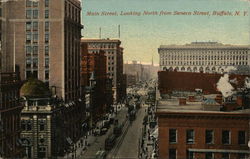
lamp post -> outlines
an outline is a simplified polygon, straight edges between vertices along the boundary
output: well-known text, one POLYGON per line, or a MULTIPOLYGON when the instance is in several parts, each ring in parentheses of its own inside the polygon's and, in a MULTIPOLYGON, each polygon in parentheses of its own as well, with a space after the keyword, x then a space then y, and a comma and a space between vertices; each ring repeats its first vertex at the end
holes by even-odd
POLYGON ((90 114, 91 112, 90 116, 91 120, 90 118, 91 122, 91 124, 90 125, 92 129, 93 126, 93 111, 94 107, 93 102, 94 104, 93 100, 94 90, 96 85, 96 81, 94 72, 92 72, 91 75, 90 80, 89 78, 90 84, 90 114))

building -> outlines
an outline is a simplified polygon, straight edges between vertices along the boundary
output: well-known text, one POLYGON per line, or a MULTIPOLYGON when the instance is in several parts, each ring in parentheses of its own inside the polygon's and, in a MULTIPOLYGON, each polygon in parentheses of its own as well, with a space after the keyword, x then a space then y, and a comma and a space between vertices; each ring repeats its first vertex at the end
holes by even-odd
POLYGON ((22 101, 24 108, 21 114, 21 130, 22 128, 21 137, 21 141, 24 148, 24 156, 28 158, 54 158, 58 156, 62 156, 64 152, 67 148, 67 145, 63 143, 65 139, 63 121, 63 112, 65 108, 57 99, 51 97, 50 89, 41 81, 34 79, 30 79, 24 83, 20 90, 20 93, 23 100, 22 101))
POLYGON ((158 49, 160 60, 160 70, 170 70, 194 72, 224 72, 228 66, 241 66, 241 65, 245 66, 250 64, 250 57, 249 46, 239 45, 227 45, 215 42, 191 42, 193 43, 182 45, 161 45, 158 49))
MULTIPOLYGON (((158 80, 158 87, 161 94, 162 95, 171 93, 175 91, 190 92, 194 92, 198 89, 200 89, 204 94, 208 94, 217 93, 220 91, 217 88, 217 84, 220 79, 223 75, 224 74, 208 73, 188 72, 159 71, 158 74, 159 79, 158 80)), ((245 80, 248 76, 249 79, 249 75, 242 75, 230 74, 229 77, 229 81, 230 83, 234 88, 236 90, 239 88, 243 88, 245 84, 245 80)))
POLYGON ((184 158, 191 159, 198 158, 202 159, 241 158, 249 157, 250 152, 249 151, 248 142, 250 138, 249 133, 250 114, 249 95, 249 89, 245 88, 245 81, 248 76, 240 75, 229 75, 228 82, 231 83, 235 91, 231 96, 223 96, 223 92, 222 92, 216 88, 217 83, 223 75, 219 74, 185 72, 161 71, 158 73, 159 77, 159 90, 161 97, 158 96, 156 114, 158 118, 158 126, 159 133, 158 138, 159 158, 167 158, 171 159, 184 158))
POLYGON ((100 52, 100 49, 104 51, 107 58, 106 68, 108 75, 112 80, 112 86, 114 94, 113 93, 114 101, 115 102, 119 102, 123 99, 122 94, 122 82, 121 84, 123 77, 123 48, 119 45, 121 45, 121 41, 117 39, 82 39, 82 45, 85 45, 85 49, 90 53, 96 53, 100 52))
POLYGON ((80 132, 83 119, 84 109, 83 98, 80 93, 81 89, 80 84, 80 47, 81 31, 82 27, 81 22, 81 2, 78 0, 45 0, 41 1, 27 0, 20 0, 16 1, 2 1, 1 4, 3 18, 2 19, 2 38, 4 41, 2 44, 3 55, 7 60, 2 60, 3 66, 10 64, 14 70, 18 65, 21 80, 26 80, 31 77, 36 78, 46 83, 51 88, 53 95, 60 99, 64 103, 65 107, 64 118, 65 126, 68 127, 65 131, 66 136, 75 142, 80 138, 82 132, 80 132))
POLYGON ((156 114, 158 118, 159 136, 158 135, 159 154, 159 158, 180 159, 184 158, 191 159, 197 158, 204 159, 210 159, 235 158, 239 159, 249 157, 249 147, 247 146, 249 139, 249 131, 250 113, 249 109, 226 112, 215 110, 204 110, 204 108, 201 101, 195 101, 191 102, 187 100, 184 104, 179 101, 177 97, 173 97, 170 99, 163 99, 158 102, 156 114))
POLYGON ((0 126, 0 157, 7 158, 17 158, 22 157, 22 150, 20 142, 20 133, 21 131, 19 123, 20 123, 20 113, 23 107, 21 106, 20 102, 19 93, 19 89, 21 85, 21 80, 20 82, 19 74, 14 72, 0 72, 0 126))
POLYGON ((94 120, 96 120, 99 118, 109 110, 111 106, 110 102, 107 101, 110 100, 112 101, 112 92, 113 91, 109 92, 107 86, 108 78, 106 70, 106 56, 104 55, 104 51, 101 51, 97 53, 90 53, 86 52, 86 49, 83 49, 84 45, 82 45, 82 49, 81 72, 81 86, 83 89, 85 93, 89 93, 91 89, 93 89, 91 95, 90 93, 92 100, 92 109, 94 109, 90 112, 94 112, 94 120), (90 88, 90 84, 91 80, 95 80, 95 84, 93 88, 90 88), (111 99, 106 97, 110 97, 111 95, 111 99))

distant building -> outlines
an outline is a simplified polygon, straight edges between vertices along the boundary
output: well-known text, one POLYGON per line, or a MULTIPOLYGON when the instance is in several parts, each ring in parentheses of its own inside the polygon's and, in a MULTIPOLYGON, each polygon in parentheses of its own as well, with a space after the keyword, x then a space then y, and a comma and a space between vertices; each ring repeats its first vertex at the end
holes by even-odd
POLYGON ((51 94, 47 86, 41 81, 33 79, 24 83, 20 91, 23 102, 24 109, 22 110, 21 117, 21 139, 22 145, 25 149, 24 153, 24 157, 31 158, 54 158, 58 156, 63 156, 64 152, 67 148, 67 144, 64 142, 66 136, 64 133, 65 131, 63 119, 63 112, 65 111, 65 107, 56 99, 51 97, 51 94))
POLYGON ((233 66, 250 65, 250 51, 249 53, 250 46, 238 45, 225 45, 220 43, 214 42, 192 42, 191 44, 179 45, 161 45, 158 49, 160 60, 160 66, 161 70, 165 70, 195 72, 224 72, 228 66, 233 66))
POLYGON ((98 53, 102 50, 104 51, 107 58, 106 68, 108 75, 112 80, 112 86, 114 94, 114 100, 115 102, 119 102, 123 99, 122 94, 122 89, 123 69, 123 48, 119 45, 121 45, 121 41, 117 39, 82 39, 81 41, 88 53, 98 53))

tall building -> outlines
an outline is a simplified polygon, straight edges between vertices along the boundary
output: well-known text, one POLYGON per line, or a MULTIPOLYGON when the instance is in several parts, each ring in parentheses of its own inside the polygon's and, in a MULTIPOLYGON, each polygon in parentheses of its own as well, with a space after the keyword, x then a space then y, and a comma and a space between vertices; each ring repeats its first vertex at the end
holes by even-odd
POLYGON ((238 66, 245 65, 245 66, 250 64, 250 51, 249 53, 250 46, 245 45, 225 45, 220 43, 214 42, 192 42, 191 44, 179 45, 161 45, 158 49, 160 60, 160 66, 161 70, 183 71, 194 72, 224 72, 228 66, 238 66))
POLYGON ((82 25, 81 24, 81 5, 79 0, 41 0, 37 1, 25 0, 20 0, 18 1, 7 1, 2 4, 2 13, 5 14, 4 33, 4 38, 7 41, 1 45, 6 52, 6 57, 14 57, 14 59, 4 61, 7 63, 12 63, 12 66, 17 65, 20 67, 20 72, 21 80, 24 80, 32 76, 45 82, 50 86, 55 86, 57 96, 62 98, 67 102, 77 99, 80 95, 80 42, 82 25))
POLYGON ((20 113, 23 107, 21 106, 19 98, 19 90, 21 83, 19 73, 15 68, 13 64, 14 59, 13 56, 9 50, 6 50, 5 46, 8 44, 6 37, 9 30, 6 26, 7 21, 6 20, 7 16, 6 12, 7 12, 6 4, 1 1, 0 4, 0 13, 1 11, 0 18, 0 158, 18 158, 22 157, 22 150, 20 142, 20 131, 21 133, 20 124, 20 113))
POLYGON ((3 52, 2 55, 6 60, 1 60, 5 70, 8 70, 6 66, 9 65, 11 66, 9 70, 15 70, 15 68, 19 68, 21 80, 26 80, 31 77, 36 78, 46 83, 52 90, 53 95, 60 99, 64 104, 65 108, 63 121, 66 128, 64 132, 66 138, 70 138, 71 141, 76 142, 82 133, 80 132, 84 113, 82 107, 84 107, 80 92, 80 47, 81 31, 82 27, 81 22, 81 2, 78 0, 19 0, 17 1, 1 1, 2 25, 2 37, 3 41, 1 44, 3 52))
POLYGON ((115 102, 120 102, 122 99, 122 84, 121 82, 123 78, 123 48, 119 45, 121 45, 121 41, 117 39, 82 39, 82 42, 85 46, 86 44, 86 49, 87 49, 89 53, 97 53, 101 51, 99 50, 103 50, 105 53, 106 58, 107 56, 107 61, 106 68, 108 75, 112 80, 112 84, 114 95, 113 94, 115 102))

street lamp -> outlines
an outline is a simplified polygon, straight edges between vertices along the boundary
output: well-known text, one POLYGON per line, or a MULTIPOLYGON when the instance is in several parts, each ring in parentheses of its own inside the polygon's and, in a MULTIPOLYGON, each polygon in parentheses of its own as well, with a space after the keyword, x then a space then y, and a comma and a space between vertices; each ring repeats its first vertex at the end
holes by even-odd
POLYGON ((94 107, 93 102, 94 104, 93 100, 94 90, 96 85, 96 81, 94 72, 92 72, 89 81, 90 79, 90 111, 91 115, 90 113, 91 121, 91 125, 90 123, 92 129, 93 126, 93 111, 94 107))

